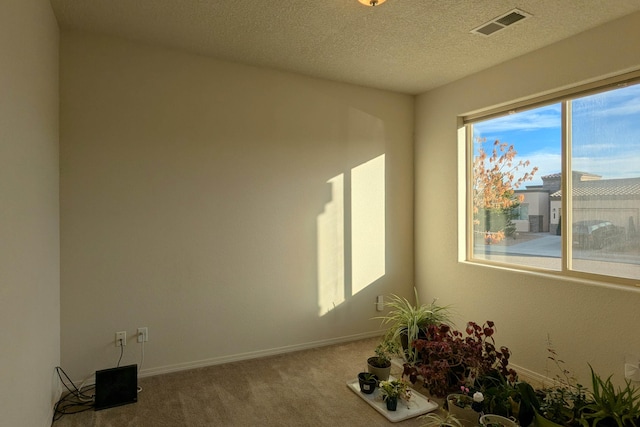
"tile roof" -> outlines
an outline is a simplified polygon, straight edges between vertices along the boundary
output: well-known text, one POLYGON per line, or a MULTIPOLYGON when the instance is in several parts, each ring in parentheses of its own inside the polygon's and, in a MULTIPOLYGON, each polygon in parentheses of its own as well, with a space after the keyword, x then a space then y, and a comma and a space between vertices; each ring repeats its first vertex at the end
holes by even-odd
POLYGON ((561 178, 562 174, 560 173, 553 173, 555 174, 551 174, 543 176, 542 175, 541 179, 545 180, 544 179, 561 178))
MULTIPOLYGON (((574 176, 581 180, 586 178, 587 179, 600 179, 601 177, 600 175, 592 174, 587 172, 579 171, 574 170, 573 172, 574 176)), ((541 177, 541 179, 545 180, 546 179, 558 179, 562 177, 562 173, 552 173, 554 174, 549 174, 541 177)))
MULTIPOLYGON (((640 196, 640 178, 627 178, 623 179, 613 179, 575 182, 573 186, 573 197, 598 197, 611 196, 636 197, 640 196)), ((549 196, 555 198, 560 198, 562 193, 560 189, 549 196)))

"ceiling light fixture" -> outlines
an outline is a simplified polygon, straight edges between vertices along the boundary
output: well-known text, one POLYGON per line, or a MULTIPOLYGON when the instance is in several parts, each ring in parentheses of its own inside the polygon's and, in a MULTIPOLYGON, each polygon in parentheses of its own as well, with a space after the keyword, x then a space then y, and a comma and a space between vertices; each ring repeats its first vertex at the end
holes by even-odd
POLYGON ((376 6, 381 4, 385 2, 387 0, 357 0, 362 4, 368 6, 376 6))

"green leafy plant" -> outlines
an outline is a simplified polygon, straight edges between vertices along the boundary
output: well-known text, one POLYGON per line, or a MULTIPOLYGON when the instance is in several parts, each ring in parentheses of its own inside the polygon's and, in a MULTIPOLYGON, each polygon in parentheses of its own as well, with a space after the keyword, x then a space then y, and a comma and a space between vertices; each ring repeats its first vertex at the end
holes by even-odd
POLYGON ((387 315, 375 318, 382 320, 382 324, 389 327, 389 340, 399 343, 404 349, 404 356, 406 360, 412 362, 416 360, 417 355, 411 344, 420 337, 426 330, 429 325, 444 324, 450 324, 450 318, 449 307, 437 305, 434 299, 431 304, 420 304, 417 291, 414 287, 416 304, 415 305, 405 298, 393 294, 384 305, 391 310, 387 314, 387 315))
MULTIPOLYGON (((445 409, 451 410, 452 405, 461 408, 470 408, 475 410, 479 413, 482 409, 482 407, 478 407, 478 404, 474 409, 474 397, 469 395, 470 389, 464 386, 461 386, 461 392, 449 394, 445 402, 445 409)), ((481 392, 476 392, 479 393, 478 401, 481 402, 485 399, 481 392)))
POLYGON ((483 406, 483 412, 517 419, 520 425, 527 426, 533 421, 535 414, 534 410, 536 400, 535 391, 531 385, 523 381, 511 382, 499 372, 495 370, 477 379, 477 384, 482 392, 484 397, 483 406))
POLYGON ((374 374, 367 372, 361 372, 358 377, 364 381, 370 382, 368 381, 377 381, 377 376, 374 374))
POLYGON ((530 425, 534 418, 534 411, 536 399, 535 391, 530 384, 520 381, 514 383, 510 382, 497 371, 494 370, 475 379, 474 385, 469 387, 461 386, 459 393, 447 395, 447 404, 450 411, 457 406, 461 408, 470 408, 481 414, 488 414, 499 415, 503 417, 517 419, 520 425, 525 426, 530 425))
POLYGON ((575 387, 562 386, 550 387, 537 391, 538 399, 539 403, 538 410, 539 415, 554 423, 564 426, 571 427, 580 426, 580 413, 582 409, 588 402, 589 391, 578 383, 575 387))
POLYGON ((384 399, 385 398, 391 398, 396 397, 406 401, 409 401, 411 398, 411 390, 408 383, 402 379, 394 379, 392 380, 384 381, 380 381, 379 384, 380 391, 384 399))
POLYGON ((620 427, 638 426, 640 419, 640 391, 631 384, 629 380, 625 380, 625 387, 614 387, 610 375, 606 380, 602 378, 594 372, 593 368, 589 365, 591 371, 593 399, 593 402, 585 405, 581 410, 581 424, 585 427, 615 426, 620 427))
POLYGON ((574 427, 581 425, 581 412, 583 407, 592 402, 591 394, 586 388, 577 382, 573 373, 566 368, 562 359, 560 359, 549 338, 547 338, 548 345, 547 350, 549 354, 548 358, 553 364, 557 371, 554 377, 554 384, 548 386, 536 391, 536 410, 539 415, 552 422, 563 426, 574 427))
POLYGON ((385 368, 391 366, 391 359, 395 356, 400 356, 402 353, 400 349, 400 346, 393 338, 389 331, 375 349, 376 356, 369 358, 368 361, 371 365, 380 368, 385 368))

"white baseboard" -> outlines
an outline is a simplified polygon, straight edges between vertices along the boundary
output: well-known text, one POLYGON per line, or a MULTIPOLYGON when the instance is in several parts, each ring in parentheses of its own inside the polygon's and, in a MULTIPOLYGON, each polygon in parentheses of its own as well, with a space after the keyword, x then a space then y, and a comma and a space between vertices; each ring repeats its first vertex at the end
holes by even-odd
POLYGON ((139 372, 139 378, 147 377, 164 374, 199 368, 252 359, 316 348, 379 336, 382 334, 381 330, 359 334, 293 345, 251 352, 242 353, 183 363, 158 367, 143 369, 139 372))
MULTIPOLYGON (((253 359, 304 350, 316 348, 370 338, 383 335, 380 330, 370 332, 304 343, 276 348, 207 359, 196 361, 145 369, 141 370, 138 374, 138 378, 149 377, 164 374, 217 365, 233 362, 253 359)), ((54 407, 62 395, 64 389, 54 369, 53 389, 54 399, 51 409, 51 415, 53 418, 54 407)), ((91 375, 83 380, 74 381, 75 384, 92 385, 95 383, 95 379, 91 375)))
POLYGON ((538 373, 519 366, 511 363, 508 366, 513 368, 518 374, 519 380, 524 381, 528 383, 535 389, 539 389, 554 383, 554 380, 547 377, 538 373))

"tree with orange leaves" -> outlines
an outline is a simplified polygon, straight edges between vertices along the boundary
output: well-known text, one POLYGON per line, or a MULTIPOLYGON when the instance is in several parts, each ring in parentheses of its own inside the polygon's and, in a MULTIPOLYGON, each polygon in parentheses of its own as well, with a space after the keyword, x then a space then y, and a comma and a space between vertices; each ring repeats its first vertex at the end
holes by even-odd
POLYGON ((484 148, 485 139, 479 139, 475 142, 480 145, 473 162, 473 222, 475 231, 484 235, 484 242, 490 244, 499 242, 516 229, 512 222, 513 210, 523 201, 524 195, 515 196, 515 191, 527 181, 532 180, 538 168, 534 167, 528 172, 521 170, 530 167, 530 160, 515 160, 517 153, 514 146, 495 140, 490 154, 484 148))

